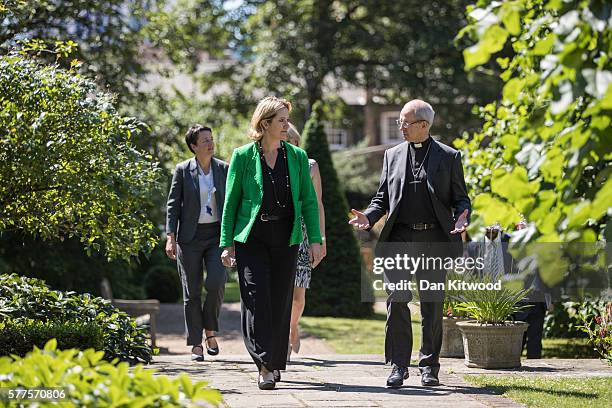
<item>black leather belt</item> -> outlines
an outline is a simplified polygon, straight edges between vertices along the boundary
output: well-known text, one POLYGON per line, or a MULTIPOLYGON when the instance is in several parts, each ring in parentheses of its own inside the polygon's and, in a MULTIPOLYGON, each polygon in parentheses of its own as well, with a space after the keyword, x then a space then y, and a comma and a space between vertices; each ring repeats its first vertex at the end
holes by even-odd
POLYGON ((433 229, 438 228, 438 224, 418 223, 414 223, 416 224, 406 224, 409 228, 415 230, 420 231, 429 230, 433 229))
POLYGON ((280 217, 280 216, 264 214, 262 214, 264 213, 260 214, 260 220, 264 222, 273 221, 279 221, 287 219, 287 217, 280 217))

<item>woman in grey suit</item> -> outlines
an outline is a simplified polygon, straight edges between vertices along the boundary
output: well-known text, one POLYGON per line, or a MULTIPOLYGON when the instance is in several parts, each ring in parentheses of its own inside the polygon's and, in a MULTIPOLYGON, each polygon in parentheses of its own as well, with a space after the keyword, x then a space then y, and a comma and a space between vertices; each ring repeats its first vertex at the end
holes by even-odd
POLYGON ((207 353, 211 355, 219 354, 219 350, 215 335, 218 330, 218 319, 224 295, 225 285, 227 278, 226 271, 221 262, 220 233, 220 222, 223 211, 228 164, 213 157, 214 153, 214 141, 211 128, 200 125, 193 125, 186 134, 185 142, 195 157, 178 164, 174 171, 167 203, 167 216, 166 229, 167 233, 166 252, 170 259, 176 260, 183 290, 185 322, 187 333, 187 345, 192 346, 191 359, 197 361, 204 361, 202 340, 204 329, 207 353), (202 303, 202 283, 208 293, 202 303), (203 283, 204 265, 206 269, 206 278, 203 283))

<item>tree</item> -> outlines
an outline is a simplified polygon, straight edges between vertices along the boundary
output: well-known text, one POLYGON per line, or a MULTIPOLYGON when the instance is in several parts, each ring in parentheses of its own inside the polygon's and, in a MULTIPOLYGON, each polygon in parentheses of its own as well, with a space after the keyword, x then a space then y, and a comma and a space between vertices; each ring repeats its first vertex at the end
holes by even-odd
POLYGON ((224 12, 221 2, 212 0, 131 0, 1 0, 0 5, 0 50, 6 52, 19 48, 35 53, 49 62, 56 60, 63 68, 68 68, 72 58, 85 62, 80 67, 80 73, 90 78, 94 78, 101 87, 117 94, 120 101, 129 105, 129 99, 141 94, 141 83, 147 74, 167 74, 173 63, 179 65, 188 73, 196 68, 203 53, 218 55, 222 52, 229 33, 222 23, 224 12), (57 58, 57 52, 46 52, 48 48, 55 51, 55 41, 71 41, 76 47, 67 58, 57 58))
MULTIPOLYGON (((192 98, 171 87, 171 77, 178 72, 189 75, 197 68, 203 55, 218 56, 224 51, 228 33, 223 22, 224 9, 221 1, 181 0, 135 0, 93 0, 0 0, 0 54, 18 51, 43 63, 54 64, 92 79, 103 89, 114 94, 113 104, 121 116, 136 116, 146 124, 138 123, 138 133, 132 133, 130 142, 137 150, 149 152, 160 164, 163 180, 169 181, 171 168, 186 155, 182 136, 192 121, 203 121, 221 116, 202 103, 195 104, 192 98)), ((163 274, 152 273, 160 268, 172 269, 176 266, 166 258, 159 246, 152 255, 141 253, 135 263, 118 260, 110 262, 90 244, 88 255, 77 237, 56 236, 44 241, 20 230, 3 233, 0 242, 0 269, 45 279, 54 287, 67 290, 98 292, 100 279, 107 276, 112 282, 116 297, 139 298, 145 296, 144 288, 159 286, 153 279, 163 274), (82 275, 84 264, 88 273, 82 275)), ((156 227, 153 231, 160 235, 165 216, 166 189, 164 185, 141 202, 143 214, 156 227)), ((161 239, 150 235, 149 248, 161 239)))
POLYGON ((157 241, 154 226, 147 216, 147 206, 158 185, 158 168, 150 156, 134 148, 132 140, 140 131, 142 124, 133 118, 122 117, 116 112, 110 96, 99 92, 94 83, 75 74, 52 66, 43 66, 18 56, 0 57, 0 165, 0 231, 21 230, 45 239, 60 239, 78 237, 88 250, 101 250, 110 258, 128 259, 143 250, 150 250, 157 241))
POLYGON ((609 137, 612 109, 612 74, 608 55, 612 49, 612 32, 606 22, 611 10, 596 2, 580 1, 575 9, 571 4, 542 0, 524 0, 505 4, 482 2, 470 12, 472 23, 465 30, 480 40, 464 52, 468 69, 486 61, 507 41, 511 41, 516 55, 512 60, 499 59, 505 83, 502 102, 488 105, 481 110, 486 121, 482 132, 475 134, 473 139, 459 144, 466 150, 468 175, 471 185, 476 186, 475 214, 481 213, 486 223, 498 220, 507 226, 518 220, 521 213, 528 215, 534 229, 532 239, 548 241, 596 240, 603 231, 612 200, 612 183, 609 164, 612 142, 609 137), (485 138, 491 139, 487 149, 479 149, 485 138), (493 19, 475 19, 487 14, 497 17, 493 19))
POLYGON ((231 88, 236 94, 235 101, 244 101, 245 97, 250 99, 254 89, 262 89, 288 97, 304 110, 306 118, 316 100, 321 100, 325 91, 332 94, 341 81, 373 90, 370 103, 403 104, 409 98, 420 97, 435 103, 448 131, 458 132, 471 127, 470 103, 488 103, 494 96, 498 88, 496 79, 491 77, 479 78, 481 86, 476 87, 470 78, 477 74, 464 72, 461 54, 454 44, 454 37, 465 22, 460 17, 468 1, 461 0, 426 2, 410 0, 380 2, 380 1, 285 0, 281 1, 244 1, 236 25, 242 29, 236 35, 236 49, 242 59, 210 79, 210 84, 229 79, 234 84, 231 88), (329 83, 330 76, 335 79, 335 85, 329 83))
POLYGON ((359 247, 347 217, 349 209, 333 165, 321 119, 320 104, 316 104, 303 132, 304 146, 310 158, 317 160, 321 175, 326 221, 327 256, 312 273, 311 289, 306 307, 306 313, 312 315, 363 317, 372 313, 372 304, 360 300, 364 298, 371 298, 371 288, 364 274, 359 247))
MULTIPOLYGON (((476 42, 464 51, 466 69, 472 69, 490 60, 505 44, 510 43, 515 54, 512 58, 497 58, 496 63, 504 70, 501 76, 505 83, 501 102, 487 105, 480 110, 485 122, 482 131, 456 144, 464 151, 467 184, 473 187, 474 203, 473 232, 497 220, 508 229, 524 214, 530 223, 520 236, 524 242, 591 242, 611 239, 612 189, 611 167, 612 143, 610 128, 612 117, 612 75, 610 57, 612 50, 612 31, 608 23, 611 11, 609 4, 599 1, 516 0, 511 2, 480 1, 468 9, 470 23, 461 34, 470 36, 476 42)), ((550 284, 560 281, 560 271, 541 271, 557 267, 554 263, 539 263, 542 276, 551 277, 550 284)))

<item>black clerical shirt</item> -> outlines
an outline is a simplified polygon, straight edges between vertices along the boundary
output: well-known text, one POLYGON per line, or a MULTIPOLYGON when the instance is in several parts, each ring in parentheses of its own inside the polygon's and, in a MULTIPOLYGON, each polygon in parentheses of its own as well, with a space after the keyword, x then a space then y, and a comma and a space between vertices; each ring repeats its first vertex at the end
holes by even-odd
POLYGON ((429 191, 427 186, 426 169, 430 153, 431 137, 428 137, 425 141, 421 143, 422 147, 415 147, 413 143, 409 142, 408 155, 406 162, 406 175, 398 216, 395 223, 406 224, 426 223, 433 224, 439 223, 434 212, 429 191), (416 173, 416 178, 412 175, 416 173), (420 167, 420 171, 416 172, 420 167))

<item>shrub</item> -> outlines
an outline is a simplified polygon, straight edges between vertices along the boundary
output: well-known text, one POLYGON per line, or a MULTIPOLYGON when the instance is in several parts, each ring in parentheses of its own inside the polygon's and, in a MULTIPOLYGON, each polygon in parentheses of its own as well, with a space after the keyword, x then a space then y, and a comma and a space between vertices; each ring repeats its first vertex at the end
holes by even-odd
POLYGON ((79 295, 73 292, 54 291, 48 288, 43 281, 37 279, 21 277, 13 275, 0 275, 0 315, 14 319, 32 319, 44 322, 54 321, 58 322, 79 321, 83 323, 89 323, 96 324, 103 332, 105 358, 109 359, 118 358, 122 360, 151 362, 152 350, 148 343, 148 334, 144 328, 138 328, 133 320, 125 313, 116 308, 107 300, 87 294, 79 295))
POLYGON ((580 328, 588 335, 590 343, 603 359, 612 365, 612 302, 606 305, 605 310, 603 307, 600 311, 600 314, 593 319, 584 318, 584 316, 581 316, 585 325, 580 328))
POLYGON ((45 387, 61 387, 65 393, 65 401, 71 406, 103 407, 114 406, 147 407, 184 407, 205 403, 216 406, 223 400, 218 391, 209 388, 205 382, 192 382, 185 373, 176 378, 171 378, 161 375, 156 375, 156 371, 139 365, 132 369, 125 363, 115 364, 102 360, 104 353, 89 349, 82 351, 72 349, 58 352, 56 340, 50 340, 43 349, 36 348, 23 358, 13 357, 0 357, 0 387, 22 388, 45 387))
POLYGON ((76 348, 81 349, 92 348, 96 350, 103 350, 104 346, 103 331, 97 323, 93 322, 84 323, 77 321, 44 321, 29 319, 6 319, 0 322, 0 355, 7 355, 12 354, 24 356, 36 346, 42 348, 50 340, 55 338, 60 349, 76 348))
POLYGON ((581 302, 569 301, 555 303, 553 310, 546 315, 544 325, 544 333, 545 337, 564 338, 583 338, 587 337, 587 333, 580 327, 590 321, 589 329, 594 330, 595 321, 595 317, 600 315, 600 310, 605 307, 605 303, 601 301, 589 300, 585 300, 581 302))
POLYGON ((311 290, 308 295, 309 299, 306 305, 305 314, 316 315, 352 317, 362 317, 372 314, 372 304, 360 301, 364 297, 373 298, 371 291, 371 285, 364 283, 363 287, 371 292, 361 294, 362 279, 366 279, 363 272, 361 254, 352 228, 348 223, 349 208, 333 165, 321 119, 321 104, 315 104, 314 110, 304 129, 304 148, 308 153, 309 157, 317 161, 321 175, 326 223, 327 255, 312 273, 311 290))
POLYGON ((153 205, 151 198, 157 193, 159 168, 150 155, 135 148, 134 140, 144 127, 138 120, 121 116, 114 106, 113 96, 101 92, 93 82, 80 76, 73 70, 63 70, 53 66, 43 66, 22 56, 0 56, 0 164, 0 203, 0 231, 21 230, 46 240, 53 240, 77 237, 89 253, 100 252, 110 258, 123 258, 127 260, 143 251, 149 252, 158 241, 155 226, 148 216, 147 208, 153 205))
POLYGON ((157 299, 161 302, 174 303, 178 301, 181 297, 181 285, 180 278, 175 265, 168 264, 162 259, 162 263, 152 266, 148 270, 144 278, 144 285, 146 292, 148 298, 157 299))
POLYGON ((357 153, 354 151, 363 149, 367 147, 367 139, 356 145, 340 151, 334 152, 332 156, 334 167, 337 173, 339 181, 347 199, 349 205, 353 208, 363 208, 367 207, 371 199, 376 193, 378 188, 380 177, 380 168, 382 164, 382 155, 379 161, 369 154, 357 153))

